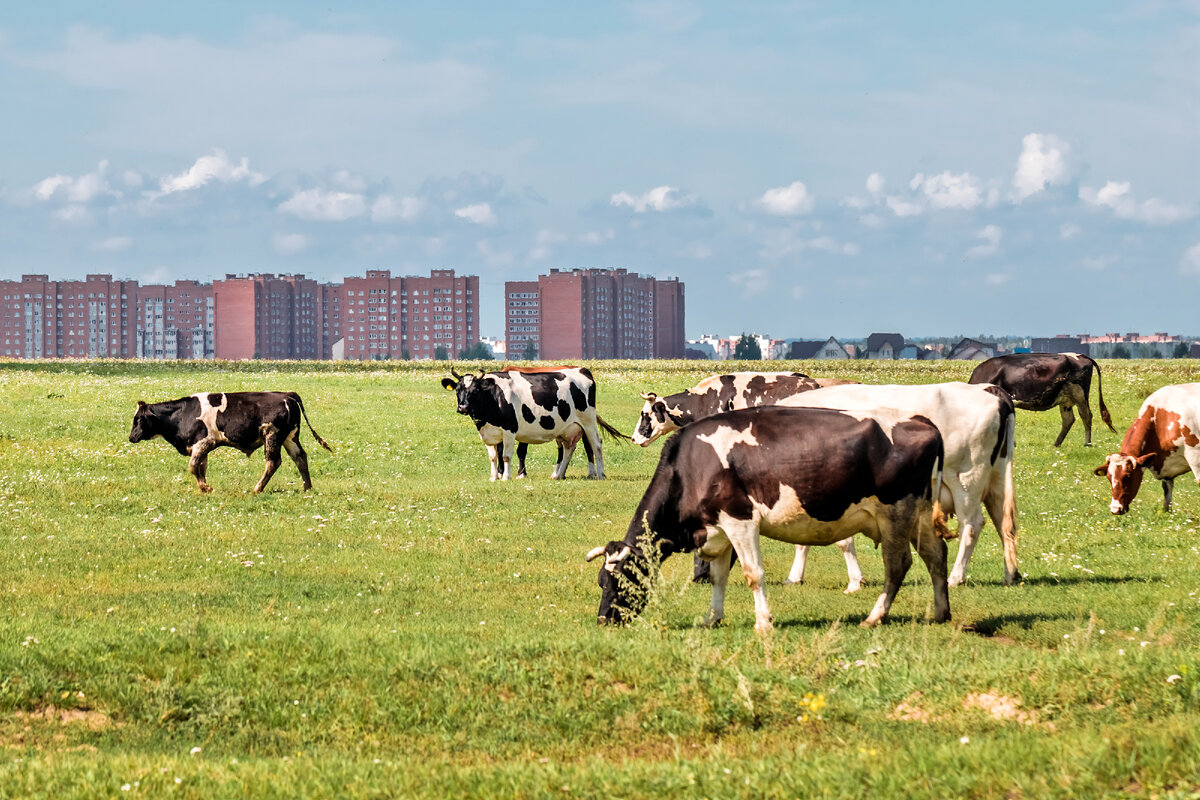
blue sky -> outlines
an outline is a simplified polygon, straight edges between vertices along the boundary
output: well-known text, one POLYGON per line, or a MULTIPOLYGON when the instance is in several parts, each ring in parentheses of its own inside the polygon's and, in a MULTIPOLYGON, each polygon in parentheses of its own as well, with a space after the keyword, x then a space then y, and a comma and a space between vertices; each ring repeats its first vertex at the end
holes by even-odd
POLYGON ((702 3, 669 0, 607 4, 515 3, 154 3, 13 3, 0 22, 0 279, 38 271, 62 278, 98 271, 145 281, 222 277, 227 272, 300 272, 329 281, 377 267, 414 275, 442 266, 481 276, 483 334, 502 335, 502 284, 560 267, 619 267, 687 282, 687 335, 755 330, 779 337, 854 337, 881 330, 923 335, 1129 331, 1199 333, 1200 269, 1200 3, 702 3))

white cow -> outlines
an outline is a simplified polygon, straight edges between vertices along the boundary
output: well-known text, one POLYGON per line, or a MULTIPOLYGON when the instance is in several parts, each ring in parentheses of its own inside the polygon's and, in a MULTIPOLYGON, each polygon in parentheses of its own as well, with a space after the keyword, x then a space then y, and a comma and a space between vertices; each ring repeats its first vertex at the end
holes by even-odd
MULTIPOLYGON (((1019 580, 1016 549, 1016 501, 1013 482, 1013 461, 1015 414, 1011 397, 1003 390, 993 386, 956 383, 916 385, 845 385, 818 389, 779 401, 779 405, 854 410, 890 408, 925 417, 936 425, 944 438, 945 460, 941 497, 943 509, 958 516, 961 543, 948 583, 955 586, 965 582, 967 568, 984 521, 983 510, 985 506, 1002 539, 1005 560, 1004 583, 1010 586, 1019 580)), ((808 547, 798 546, 789 580, 803 578, 808 547)))

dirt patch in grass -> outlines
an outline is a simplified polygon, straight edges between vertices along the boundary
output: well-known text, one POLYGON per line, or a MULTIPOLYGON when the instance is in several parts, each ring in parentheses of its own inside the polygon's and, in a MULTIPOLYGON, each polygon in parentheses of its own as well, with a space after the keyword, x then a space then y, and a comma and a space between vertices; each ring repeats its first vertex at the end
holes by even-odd
POLYGON ((888 718, 894 720, 919 722, 929 724, 940 720, 927 709, 920 707, 918 703, 923 694, 921 691, 915 691, 900 703, 888 714, 888 718))

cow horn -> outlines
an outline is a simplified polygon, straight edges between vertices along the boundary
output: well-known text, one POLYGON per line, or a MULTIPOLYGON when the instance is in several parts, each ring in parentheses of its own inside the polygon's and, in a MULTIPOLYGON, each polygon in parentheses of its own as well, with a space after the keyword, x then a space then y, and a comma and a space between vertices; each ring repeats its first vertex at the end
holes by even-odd
POLYGON ((658 398, 656 393, 651 392, 647 393, 643 391, 640 395, 641 399, 648 401, 652 401, 658 398))
POLYGON ((605 546, 602 545, 595 548, 588 552, 585 559, 589 563, 599 556, 604 554, 605 546))
POLYGON ((631 552, 631 547, 627 544, 620 552, 612 556, 609 556, 606 560, 606 564, 615 564, 624 560, 631 552))
POLYGON ((456 371, 451 364, 450 371, 451 375, 457 380, 461 380, 463 376, 456 372, 456 371))

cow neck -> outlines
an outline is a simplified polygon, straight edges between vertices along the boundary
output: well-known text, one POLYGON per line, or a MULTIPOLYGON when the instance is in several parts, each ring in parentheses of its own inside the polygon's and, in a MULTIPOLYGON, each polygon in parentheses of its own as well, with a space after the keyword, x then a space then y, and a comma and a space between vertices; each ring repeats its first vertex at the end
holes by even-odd
POLYGON ((1155 457, 1148 466, 1156 475, 1162 467, 1164 460, 1163 449, 1159 440, 1159 432, 1155 423, 1158 410, 1152 406, 1146 406, 1126 433, 1120 449, 1121 454, 1136 458, 1153 453, 1155 457))

